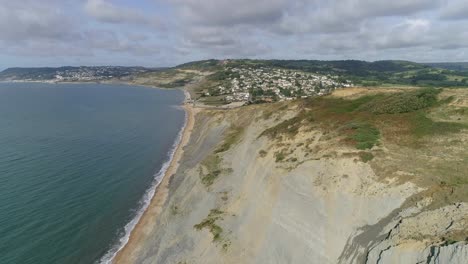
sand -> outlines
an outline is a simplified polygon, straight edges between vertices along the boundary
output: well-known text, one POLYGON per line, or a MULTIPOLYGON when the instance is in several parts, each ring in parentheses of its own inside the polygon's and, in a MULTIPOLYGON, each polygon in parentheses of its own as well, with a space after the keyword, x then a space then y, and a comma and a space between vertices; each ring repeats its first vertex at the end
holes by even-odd
POLYGON ((175 152, 172 160, 168 168, 160 185, 158 186, 149 206, 134 229, 131 233, 129 240, 122 250, 118 252, 112 263, 130 263, 131 253, 138 252, 138 248, 144 245, 143 243, 145 236, 149 234, 155 223, 157 218, 161 211, 169 193, 169 183, 172 176, 174 175, 178 168, 180 160, 184 152, 184 147, 188 144, 195 122, 195 116, 199 109, 193 107, 191 104, 184 104, 183 107, 187 115, 187 121, 179 144, 175 152))

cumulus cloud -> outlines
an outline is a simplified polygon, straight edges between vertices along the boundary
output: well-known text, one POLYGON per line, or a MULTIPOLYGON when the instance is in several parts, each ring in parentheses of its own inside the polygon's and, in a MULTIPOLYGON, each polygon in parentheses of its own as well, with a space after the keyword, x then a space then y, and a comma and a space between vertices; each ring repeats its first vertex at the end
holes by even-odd
MULTIPOLYGON (((347 51, 363 45, 370 47, 383 49, 419 45, 420 39, 409 39, 413 32, 418 32, 423 29, 414 25, 398 23, 399 27, 395 28, 392 23, 379 23, 382 28, 373 31, 373 26, 366 26, 386 19, 396 17, 405 22, 411 17, 438 7, 439 0, 395 0, 386 2, 370 0, 298 0, 294 1, 278 0, 171 0, 172 4, 182 24, 185 41, 207 48, 219 50, 223 47, 231 50, 237 46, 239 55, 243 52, 248 43, 262 43, 265 48, 272 42, 279 42, 283 45, 275 45, 285 49, 284 54, 289 53, 285 43, 295 39, 307 39, 313 43, 305 44, 291 43, 300 46, 307 46, 306 51, 315 49, 317 53, 327 53, 331 51, 347 51), (401 36, 397 33, 401 29, 401 36)), ((274 48, 259 49, 267 52, 274 48)))
MULTIPOLYGON (((130 56, 154 56, 160 52, 160 46, 150 37, 152 32, 144 31, 124 30, 117 28, 89 29, 82 21, 83 16, 72 11, 82 7, 86 2, 66 0, 48 0, 38 1, 28 0, 18 1, 0 0, 0 55, 32 57, 54 57, 58 58, 67 57, 91 57, 97 54, 126 54, 130 56)), ((129 21, 133 23, 151 23, 145 17, 129 21)), ((133 16, 121 15, 127 21, 133 16)), ((110 9, 112 14, 118 9, 110 9)))
POLYGON ((379 49, 394 48, 402 48, 418 46, 424 45, 426 43, 430 40, 430 21, 423 19, 409 19, 393 27, 387 32, 376 37, 375 47, 379 49))
POLYGON ((20 3, 13 1, 2 1, 0 4, 0 40, 7 42, 19 42, 37 38, 44 39, 51 39, 59 41, 64 40, 79 39, 79 35, 75 30, 73 23, 60 8, 52 8, 34 1, 27 1, 20 3))
POLYGON ((359 0, 299 0, 293 1, 281 0, 178 0, 170 1, 178 9, 181 19, 204 26, 233 27, 240 25, 261 26, 261 27, 270 26, 270 30, 277 30, 284 32, 296 32, 319 31, 328 32, 347 31, 355 28, 355 24, 370 18, 385 16, 403 16, 430 9, 438 4, 439 0, 395 0, 391 1, 359 0))
POLYGON ((468 34, 463 29, 468 27, 468 3, 464 0, 397 0, 387 1, 365 0, 163 0, 153 1, 107 0, 0 0, 0 54, 13 54, 17 56, 54 56, 63 60, 73 57, 85 57, 81 62, 103 60, 116 62, 118 57, 123 63, 142 61, 147 57, 147 64, 164 62, 170 64, 205 58, 237 58, 242 57, 259 58, 334 59, 397 59, 430 60, 430 55, 436 60, 468 59, 468 34))
MULTIPOLYGON (((394 50, 398 50, 403 58, 412 55, 416 49, 435 52, 450 47, 458 49, 465 49, 463 33, 450 37, 446 32, 453 32, 453 28, 462 28, 461 23, 449 24, 437 19, 438 13, 443 12, 457 18, 464 17, 468 12, 462 11, 467 5, 465 0, 461 0, 455 5, 453 0, 400 0, 387 1, 363 0, 270 0, 167 0, 174 8, 181 25, 184 45, 190 45, 193 51, 198 49, 201 53, 208 50, 213 54, 247 54, 245 56, 295 58, 310 58, 325 56, 332 58, 351 58, 378 57, 387 58, 396 54, 394 50), (451 6, 455 13, 444 10, 451 6)), ((421 58, 415 55, 415 59, 421 58)))
POLYGON ((322 33, 347 32, 359 29, 361 23, 370 19, 382 17, 408 16, 423 11, 431 9, 437 5, 438 0, 395 0, 386 2, 369 0, 332 0, 328 1, 316 1, 301 7, 302 8, 291 14, 285 15, 280 23, 278 28, 279 32, 288 33, 302 33, 309 32, 322 33))
POLYGON ((135 24, 155 26, 160 26, 160 20, 156 18, 148 16, 138 9, 118 6, 109 2, 105 0, 88 0, 85 5, 85 10, 88 15, 102 22, 108 23, 119 24, 135 24))

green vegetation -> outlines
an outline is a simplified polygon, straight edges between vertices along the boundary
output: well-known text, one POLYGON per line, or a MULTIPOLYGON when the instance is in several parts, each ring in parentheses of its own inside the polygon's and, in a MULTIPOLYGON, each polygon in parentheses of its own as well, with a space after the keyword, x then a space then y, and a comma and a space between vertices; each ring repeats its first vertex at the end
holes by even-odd
MULTIPOLYGON (((262 132, 259 137, 266 136, 270 138, 278 138, 283 136, 294 137, 301 128, 307 129, 318 125, 324 131, 334 131, 338 129, 345 134, 345 142, 353 145, 360 150, 370 149, 378 143, 383 131, 390 136, 385 139, 400 143, 403 138, 405 143, 417 147, 417 141, 424 137, 458 132, 468 126, 460 122, 446 122, 434 121, 427 116, 427 111, 443 105, 452 99, 438 101, 437 97, 441 90, 431 88, 419 89, 396 93, 370 95, 351 100, 336 98, 308 98, 299 102, 299 113, 294 117, 284 121, 262 132)), ((281 154, 277 159, 281 160, 281 154)))
POLYGON ((424 112, 419 111, 414 113, 410 118, 412 128, 411 132, 415 137, 420 138, 426 136, 430 136, 441 135, 451 133, 455 133, 459 132, 463 129, 467 129, 468 127, 466 124, 453 122, 438 122, 434 121, 426 116, 424 112))
POLYGON ((209 186, 211 186, 217 178, 218 178, 222 171, 220 170, 214 170, 216 171, 211 171, 207 174, 202 176, 201 179, 203 184, 208 187, 209 186))
POLYGON ((349 100, 339 99, 335 100, 334 104, 330 106, 331 108, 330 110, 334 112, 335 113, 347 113, 355 111, 363 105, 372 101, 376 99, 379 96, 373 95, 375 96, 364 96, 353 100, 349 100))
POLYGON ((200 177, 203 184, 207 187, 211 186, 218 177, 223 174, 232 172, 232 168, 221 168, 221 166, 222 158, 217 154, 213 154, 209 156, 202 162, 202 166, 204 169, 200 168, 200 177), (206 173, 204 171, 205 169, 206 173))
MULTIPOLYGON (((468 87, 468 63, 433 63, 423 64, 406 61, 399 61, 391 60, 370 62, 355 60, 324 61, 316 60, 221 60, 207 60, 190 62, 170 68, 116 67, 72 67, 50 68, 10 68, 0 73, 0 79, 35 80, 47 80, 54 79, 57 73, 78 72, 83 70, 87 72, 96 71, 96 79, 106 79, 109 75, 113 78, 129 78, 136 83, 141 83, 168 88, 180 87, 192 82, 196 77, 195 71, 204 75, 208 75, 204 84, 200 86, 203 91, 214 91, 213 87, 221 85, 230 77, 236 77, 236 73, 226 70, 226 65, 238 67, 246 66, 254 68, 259 67, 267 67, 312 73, 328 76, 336 76, 343 80, 349 80, 356 85, 367 86, 401 85, 427 87, 468 87)), ((291 92, 287 90, 285 94, 291 92)))
POLYGON ((259 153, 260 157, 263 157, 261 158, 266 157, 267 153, 265 150, 260 150, 259 153))
POLYGON ((277 162, 280 162, 284 160, 286 158, 286 154, 282 151, 279 151, 274 154, 275 158, 276 163, 277 162))
POLYGON ((222 172, 222 169, 220 168, 221 158, 217 155, 211 155, 206 158, 202 164, 206 169, 208 171, 205 175, 202 171, 200 174, 201 174, 201 180, 204 185, 208 187, 208 186, 212 185, 222 172))
POLYGON ((208 80, 217 81, 223 81, 229 78, 238 78, 240 77, 239 73, 233 72, 229 70, 221 69, 223 70, 219 70, 212 74, 207 77, 208 80))
POLYGON ((204 104, 212 106, 220 106, 229 103, 224 100, 224 96, 202 96, 199 100, 199 102, 201 102, 204 104))
POLYGON ((352 122, 345 125, 345 130, 351 130, 351 135, 347 138, 356 142, 355 144, 356 148, 362 150, 367 149, 371 149, 375 145, 376 145, 380 137, 380 133, 378 129, 368 123, 362 122, 352 122))
POLYGON ((186 69, 194 69, 204 71, 211 71, 218 68, 220 64, 220 61, 213 59, 211 59, 209 60, 195 61, 182 64, 179 65, 175 68, 186 69))
POLYGON ((162 70, 154 71, 150 71, 137 74, 132 78, 132 82, 136 84, 151 85, 163 88, 175 88, 182 87, 194 81, 199 75, 192 71, 187 71, 171 68, 162 70))
POLYGON ((372 160, 374 157, 374 155, 372 153, 368 152, 361 152, 360 151, 359 156, 363 162, 367 163, 367 162, 372 160))
POLYGON ((385 96, 381 96, 372 98, 365 98, 370 99, 367 103, 362 105, 360 108, 363 110, 367 110, 375 114, 386 114, 407 113, 426 108, 433 106, 438 102, 437 96, 441 91, 431 88, 426 88, 413 91, 405 92, 398 93, 385 96))
POLYGON ((449 70, 460 71, 468 71, 468 63, 466 62, 453 62, 451 63, 424 63, 424 65, 437 68, 449 70))
POLYGON ((283 135, 294 136, 298 133, 300 126, 301 128, 301 123, 304 118, 301 114, 298 115, 288 120, 284 121, 277 125, 270 128, 269 128, 261 133, 259 137, 266 136, 270 137, 271 138, 275 138, 278 136, 283 135))
POLYGON ((191 78, 183 78, 181 79, 177 79, 171 82, 167 83, 162 83, 157 86, 160 86, 162 88, 173 88, 182 87, 191 82, 191 78))
POLYGON ((212 209, 209 214, 203 221, 198 224, 194 225, 195 230, 200 230, 206 228, 210 231, 213 237, 213 242, 215 242, 220 241, 223 230, 220 226, 216 224, 216 221, 221 220, 222 220, 222 216, 223 212, 217 209, 212 209))
POLYGON ((227 243, 223 243, 222 247, 224 251, 227 251, 231 243, 230 241, 225 242, 227 243))
POLYGON ((200 169, 200 175, 202 183, 207 187, 211 186, 214 182, 222 173, 228 173, 233 170, 229 168, 221 168, 222 159, 219 154, 228 151, 235 143, 239 141, 244 130, 243 126, 233 126, 228 130, 227 134, 224 139, 220 146, 215 149, 214 153, 206 158, 202 163, 204 169, 200 169))
POLYGON ((400 85, 428 87, 466 87, 468 79, 468 67, 464 64, 451 65, 439 64, 422 64, 406 61, 382 61, 370 62, 354 60, 330 61, 308 60, 232 60, 228 63, 233 66, 239 66, 260 67, 264 66, 309 72, 325 75, 332 75, 339 76, 343 79, 351 80, 355 84, 365 86, 400 85))
POLYGON ((221 145, 215 151, 215 153, 219 153, 224 152, 230 149, 231 146, 240 140, 241 136, 244 131, 244 128, 239 126, 234 126, 236 127, 231 127, 228 132, 221 145))

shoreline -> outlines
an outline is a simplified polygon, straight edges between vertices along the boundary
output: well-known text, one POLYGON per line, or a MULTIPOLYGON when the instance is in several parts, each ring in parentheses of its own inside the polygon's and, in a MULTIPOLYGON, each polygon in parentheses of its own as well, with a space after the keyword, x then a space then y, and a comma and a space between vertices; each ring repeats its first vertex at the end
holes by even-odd
POLYGON ((185 99, 182 107, 186 114, 186 122, 181 134, 180 140, 165 172, 160 182, 157 186, 148 206, 139 219, 135 226, 131 231, 127 242, 115 253, 113 257, 109 259, 107 263, 127 263, 132 253, 136 252, 138 248, 142 246, 141 241, 144 237, 148 229, 151 229, 162 209, 165 203, 169 193, 169 184, 170 180, 177 170, 182 156, 184 152, 184 148, 188 143, 192 133, 195 121, 195 116, 198 111, 189 103, 186 102, 191 99, 187 91, 184 90, 185 99))
POLYGON ((134 83, 130 81, 114 80, 104 80, 98 81, 100 80, 88 81, 60 81, 38 80, 11 80, 7 81, 3 80, 0 83, 33 83, 56 84, 105 84, 112 85, 110 84, 121 85, 134 86, 146 88, 166 90, 172 90, 170 89, 178 90, 182 90, 185 92, 184 86, 168 88, 156 86, 151 84, 142 84, 134 83))

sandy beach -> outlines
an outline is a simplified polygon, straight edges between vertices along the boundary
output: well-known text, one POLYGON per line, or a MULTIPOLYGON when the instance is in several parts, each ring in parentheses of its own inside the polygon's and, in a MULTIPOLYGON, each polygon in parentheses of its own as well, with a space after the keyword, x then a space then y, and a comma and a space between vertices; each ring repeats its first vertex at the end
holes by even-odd
MULTIPOLYGON (((132 252, 138 252, 139 247, 144 246, 141 242, 150 232, 154 228, 156 220, 161 211, 164 204, 168 196, 170 179, 174 175, 178 168, 180 160, 184 152, 184 148, 188 143, 194 126, 195 116, 198 110, 188 103, 186 103, 182 106, 187 114, 187 122, 182 133, 181 140, 175 152, 172 160, 168 168, 160 185, 158 186, 149 206, 132 232, 128 242, 123 249, 118 252, 112 263, 131 263, 130 261, 132 252)), ((187 92, 185 92, 186 96, 186 102, 189 97, 187 97, 187 92)))

